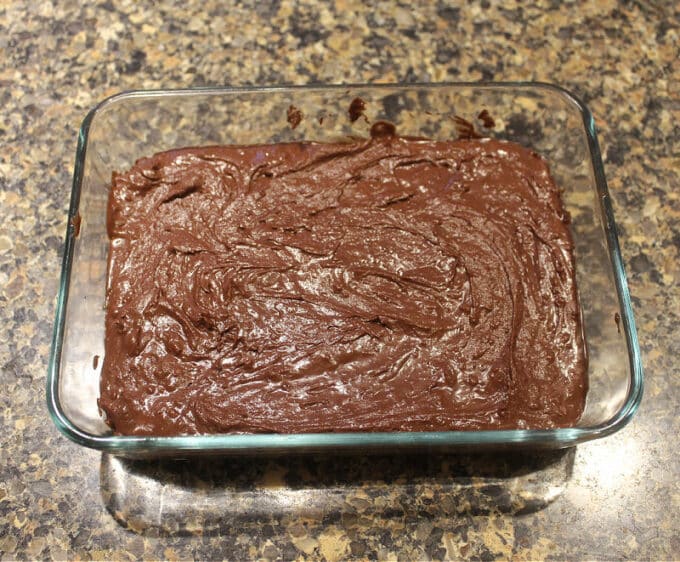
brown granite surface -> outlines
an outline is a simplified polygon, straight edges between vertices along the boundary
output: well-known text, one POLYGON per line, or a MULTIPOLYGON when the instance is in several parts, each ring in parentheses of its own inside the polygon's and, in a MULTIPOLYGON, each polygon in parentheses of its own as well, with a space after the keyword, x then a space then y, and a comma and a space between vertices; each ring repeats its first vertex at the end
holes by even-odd
POLYGON ((0 321, 1 412, 0 419, 0 559, 365 559, 680 559, 680 467, 677 457, 679 379, 680 243, 680 12, 675 2, 471 2, 457 8, 430 1, 375 4, 348 1, 283 3, 167 2, 151 10, 131 1, 104 1, 83 8, 75 1, 0 3, 0 321), (647 388, 642 407, 630 425, 615 436, 555 454, 345 459, 129 463, 79 447, 57 433, 44 406, 44 389, 77 129, 84 115, 98 100, 123 89, 248 84, 423 81, 540 80, 561 84, 582 97, 596 116, 639 328, 647 388))

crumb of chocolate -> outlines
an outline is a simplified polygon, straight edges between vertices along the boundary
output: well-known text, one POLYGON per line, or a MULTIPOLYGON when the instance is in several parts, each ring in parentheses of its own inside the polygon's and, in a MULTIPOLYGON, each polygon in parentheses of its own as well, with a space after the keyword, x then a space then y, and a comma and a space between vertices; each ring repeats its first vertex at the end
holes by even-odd
POLYGON ((71 224, 73 228, 74 237, 78 237, 80 232, 81 222, 81 217, 79 213, 76 213, 71 219, 71 224))
POLYGON ((348 112, 351 123, 356 121, 363 115, 365 118, 364 112, 366 108, 366 104, 364 100, 358 97, 355 97, 350 104, 348 112))
POLYGON ((480 134, 476 132, 473 124, 469 121, 459 116, 455 115, 451 118, 454 122, 455 127, 458 133, 458 138, 465 140, 465 139, 482 138, 480 134))
POLYGON ((96 370, 98 366, 99 359, 99 355, 94 355, 93 360, 93 369, 96 370))
POLYGON ((300 109, 293 105, 290 105, 287 111, 287 120, 293 130, 299 125, 303 118, 303 114, 300 109))
POLYGON ((491 129, 495 128, 495 121, 487 109, 483 109, 478 115, 478 119, 483 123, 484 128, 491 129))
POLYGON ((392 136, 396 136, 396 129, 395 125, 389 122, 385 121, 376 121, 372 126, 370 130, 370 134, 372 138, 392 136))

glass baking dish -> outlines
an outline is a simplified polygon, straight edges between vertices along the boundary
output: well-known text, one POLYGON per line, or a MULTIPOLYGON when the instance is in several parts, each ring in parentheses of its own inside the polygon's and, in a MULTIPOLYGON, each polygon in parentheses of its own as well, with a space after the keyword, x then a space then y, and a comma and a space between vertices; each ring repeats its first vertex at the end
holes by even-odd
POLYGON ((578 98, 556 86, 539 83, 314 86, 236 89, 228 88, 126 92, 103 101, 86 116, 79 133, 62 271, 47 383, 47 398, 50 414, 61 432, 81 445, 128 457, 183 456, 199 453, 226 454, 377 451, 411 448, 444 449, 563 448, 616 432, 632 418, 642 398, 643 376, 636 330, 610 201, 592 115, 578 98), (371 124, 378 120, 392 121, 401 135, 452 139, 471 126, 485 135, 517 141, 546 157, 572 219, 577 279, 589 359, 587 408, 576 427, 548 430, 449 431, 433 432, 222 435, 166 437, 133 437, 113 435, 101 416, 97 406, 101 360, 104 354, 105 297, 108 241, 106 231, 107 196, 112 172, 129 168, 137 158, 175 147, 223 144, 252 144, 303 140, 326 141, 368 136, 371 124), (364 114, 353 121, 348 114, 349 105, 357 97, 365 102, 364 114), (299 125, 287 117, 291 105, 303 114, 299 125))

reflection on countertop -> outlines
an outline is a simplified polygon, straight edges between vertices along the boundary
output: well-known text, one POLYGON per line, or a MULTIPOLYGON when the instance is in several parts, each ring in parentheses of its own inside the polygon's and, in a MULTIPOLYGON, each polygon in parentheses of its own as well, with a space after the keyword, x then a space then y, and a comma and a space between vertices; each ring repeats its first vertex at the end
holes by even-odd
POLYGON ((320 525, 329 521, 363 518, 381 518, 456 517, 497 513, 520 515, 540 510, 559 497, 567 485, 573 469, 575 448, 555 451, 464 455, 423 453, 393 456, 306 456, 295 458, 260 458, 236 459, 204 458, 152 461, 128 460, 102 454, 100 478, 102 499, 108 510, 123 527, 142 534, 187 535, 200 528, 202 535, 227 535, 247 523, 258 522, 280 525, 287 519, 300 518, 320 525))

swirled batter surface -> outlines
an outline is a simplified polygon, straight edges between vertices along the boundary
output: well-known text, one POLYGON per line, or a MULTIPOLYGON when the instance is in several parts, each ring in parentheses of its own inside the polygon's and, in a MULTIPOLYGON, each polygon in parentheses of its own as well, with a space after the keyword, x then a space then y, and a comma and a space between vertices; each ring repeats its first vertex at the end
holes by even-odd
POLYGON ((574 276, 572 243, 559 193, 543 158, 518 145, 489 139, 440 142, 386 136, 344 144, 303 143, 178 149, 140 160, 127 172, 113 175, 109 207, 110 262, 107 295, 106 350, 102 373, 100 406, 116 434, 161 435, 231 432, 272 432, 405 431, 510 428, 548 428, 574 425, 583 410, 586 391, 586 362, 574 276))

